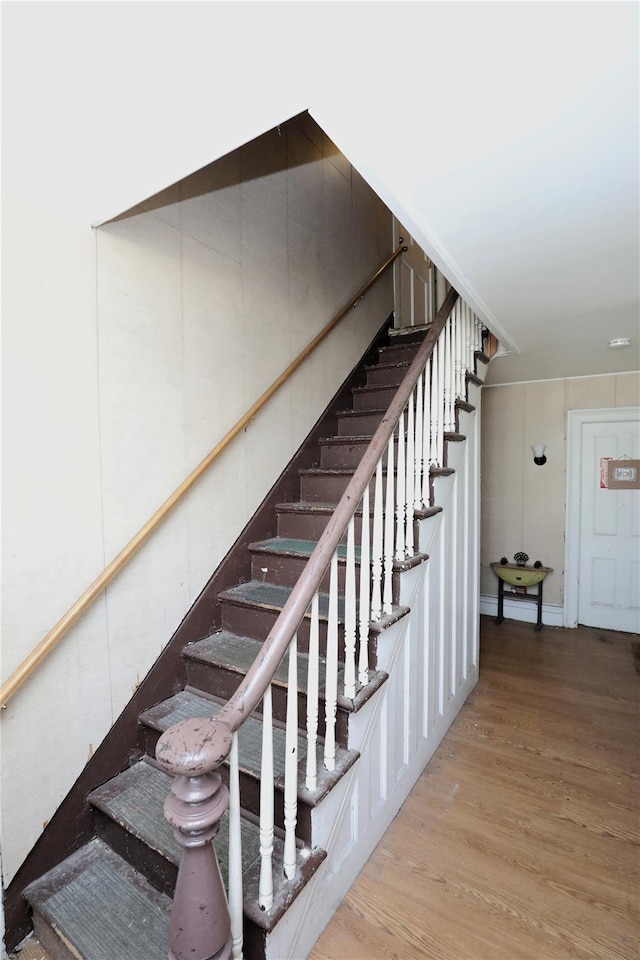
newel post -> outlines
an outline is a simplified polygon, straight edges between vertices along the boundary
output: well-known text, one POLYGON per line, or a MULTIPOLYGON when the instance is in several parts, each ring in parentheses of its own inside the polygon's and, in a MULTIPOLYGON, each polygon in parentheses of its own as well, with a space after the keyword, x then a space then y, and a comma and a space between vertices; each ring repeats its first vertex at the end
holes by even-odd
POLYGON ((169 960, 230 960, 233 951, 228 905, 212 840, 217 835, 221 818, 230 804, 228 792, 216 770, 223 762, 231 749, 232 733, 227 725, 213 719, 194 719, 180 722, 164 733, 157 744, 156 756, 163 769, 174 777, 171 792, 165 803, 165 814, 182 849, 182 856, 175 888, 169 934, 169 960))

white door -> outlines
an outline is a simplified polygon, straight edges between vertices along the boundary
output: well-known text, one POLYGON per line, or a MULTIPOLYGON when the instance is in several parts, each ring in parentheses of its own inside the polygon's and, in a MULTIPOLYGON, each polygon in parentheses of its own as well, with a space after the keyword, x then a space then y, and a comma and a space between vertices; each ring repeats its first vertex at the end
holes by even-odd
POLYGON ((582 422, 580 497, 580 530, 578 604, 578 622, 585 625, 629 632, 640 632, 640 490, 604 488, 601 484, 601 468, 604 458, 624 458, 640 459, 640 412, 634 417, 616 420, 616 411, 612 408, 609 422, 582 422))

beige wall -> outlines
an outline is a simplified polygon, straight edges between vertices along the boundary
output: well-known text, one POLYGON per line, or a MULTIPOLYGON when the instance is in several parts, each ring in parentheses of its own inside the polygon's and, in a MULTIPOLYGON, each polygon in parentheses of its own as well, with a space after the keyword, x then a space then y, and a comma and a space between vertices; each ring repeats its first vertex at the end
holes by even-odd
MULTIPOLYGON (((392 248, 391 214, 310 118, 303 116, 184 180, 114 222, 94 230, 66 215, 63 194, 42 195, 42 189, 16 177, 5 205, 4 380, 3 678, 7 676, 91 581, 235 421, 357 289, 392 248)), ((245 430, 2 713, 2 832, 5 881, 12 876, 39 833, 229 547, 393 306, 389 274, 245 430)))
POLYGON ((483 388, 482 409, 482 480, 481 595, 496 595, 498 582, 489 564, 505 555, 511 562, 515 551, 525 550, 532 562, 538 559, 554 570, 545 581, 544 602, 562 606, 564 597, 563 573, 565 557, 566 473, 567 410, 633 406, 640 403, 640 373, 629 373, 594 377, 540 381, 483 388), (536 443, 545 443, 547 463, 542 466, 534 465, 531 447, 536 443))

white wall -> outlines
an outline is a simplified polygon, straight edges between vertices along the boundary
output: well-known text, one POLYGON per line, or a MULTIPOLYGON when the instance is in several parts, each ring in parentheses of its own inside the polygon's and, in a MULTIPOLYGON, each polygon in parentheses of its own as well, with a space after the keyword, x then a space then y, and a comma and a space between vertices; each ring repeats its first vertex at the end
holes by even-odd
MULTIPOLYGON (((5 210, 4 401, 3 678, 12 670, 206 453, 360 286, 392 249, 391 215, 309 116, 304 115, 202 170, 98 230, 66 218, 58 195, 47 202, 16 175, 5 210)), ((10 703, 2 716, 2 828, 4 877, 9 881, 39 833, 225 553, 393 306, 390 273, 340 326, 237 439, 10 703)))
MULTIPOLYGON (((553 568, 544 583, 544 602, 562 607, 564 600, 564 582, 567 450, 567 410, 635 406, 640 401, 640 372, 615 375, 540 381, 483 387, 482 428, 482 498, 481 593, 488 596, 497 595, 498 581, 489 564, 505 555, 511 562, 515 551, 525 550, 533 564, 536 559, 553 568), (547 463, 542 466, 534 465, 531 447, 536 443, 545 443, 547 463)), ((522 614, 534 611, 533 604, 524 604, 522 614)))

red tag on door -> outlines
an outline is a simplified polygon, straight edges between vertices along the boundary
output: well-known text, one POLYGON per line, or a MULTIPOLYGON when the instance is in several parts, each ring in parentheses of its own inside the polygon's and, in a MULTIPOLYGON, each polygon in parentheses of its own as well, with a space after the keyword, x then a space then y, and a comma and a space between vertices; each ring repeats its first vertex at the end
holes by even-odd
POLYGON ((601 457, 600 460, 600 488, 605 490, 608 486, 608 470, 607 463, 613 459, 612 457, 601 457))

